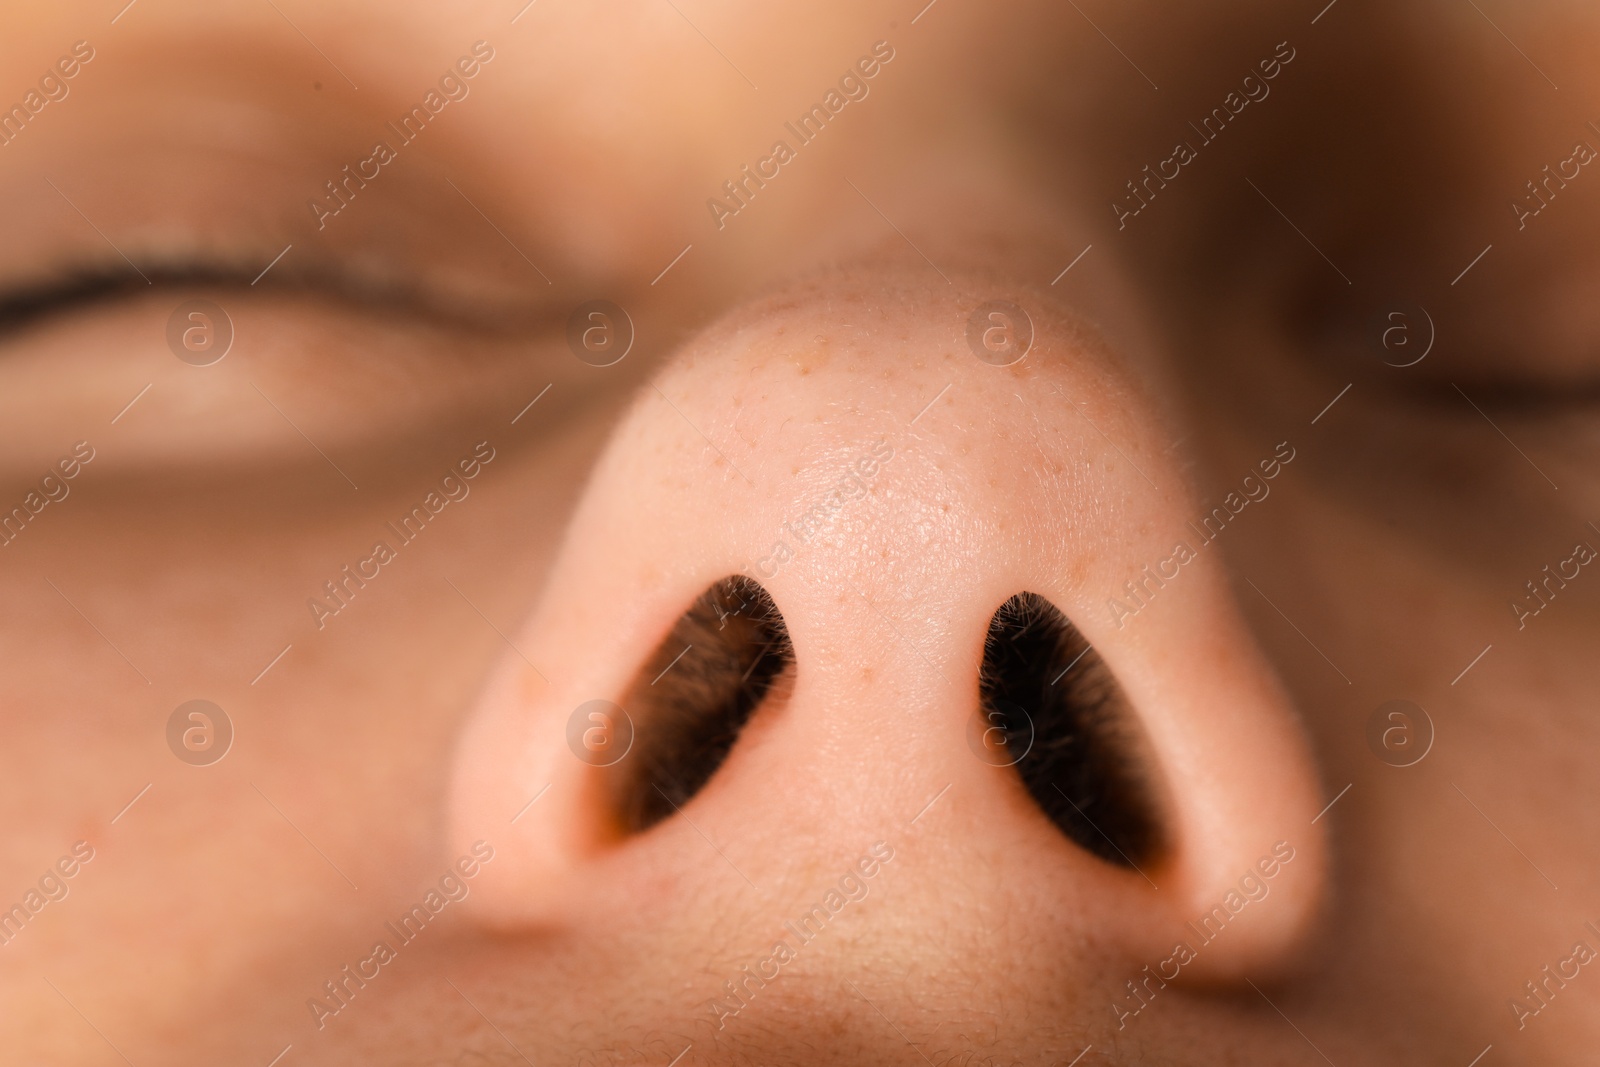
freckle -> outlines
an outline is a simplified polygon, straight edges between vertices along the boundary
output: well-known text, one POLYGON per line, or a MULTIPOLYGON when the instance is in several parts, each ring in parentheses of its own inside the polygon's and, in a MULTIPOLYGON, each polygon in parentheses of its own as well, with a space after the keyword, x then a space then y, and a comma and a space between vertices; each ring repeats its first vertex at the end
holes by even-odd
POLYGON ((863 683, 870 683, 875 679, 874 671, 869 667, 863 667, 861 673, 861 679, 863 683))

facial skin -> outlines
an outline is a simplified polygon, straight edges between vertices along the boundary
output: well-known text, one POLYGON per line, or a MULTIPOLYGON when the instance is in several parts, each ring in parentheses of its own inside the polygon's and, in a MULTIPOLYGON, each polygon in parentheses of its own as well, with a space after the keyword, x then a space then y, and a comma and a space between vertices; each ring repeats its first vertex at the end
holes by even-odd
POLYGON ((0 507, 25 506, 0 554, 0 673, 5 718, 0 906, 25 909, 0 947, 5 1062, 343 1064, 1583 1063, 1600 1032, 1600 934, 1593 703, 1597 506, 1594 249, 1600 211, 1582 146, 1600 147, 1594 16, 1566 5, 1207 5, 837 5, 529 5, 9 5, 0 37, 0 99, 44 98, 1 148, 0 507), (1094 857, 1049 822, 1011 768, 990 766, 970 746, 989 619, 1023 590, 1059 607, 1118 681, 1139 741, 1165 845, 1138 870, 1094 857), (567 743, 576 708, 624 698, 694 597, 731 573, 757 578, 783 614, 795 660, 702 791, 647 832, 619 835, 603 812, 604 778, 567 743), (626 309, 635 338, 622 360, 580 359, 567 337, 574 308, 601 299, 626 309), (168 321, 194 298, 226 310, 232 347, 205 367, 174 356, 168 321), (992 300, 1024 310, 1032 343, 1011 365, 969 342, 969 319, 992 300), (193 699, 221 707, 233 734, 224 756, 206 764, 208 721, 173 715, 193 699), (834 89, 842 103, 807 143, 787 128, 834 89), (391 128, 432 90, 439 103, 411 142, 391 128), (1432 727, 1383 717, 1393 699, 1425 708, 1432 727), (1221 905, 1227 928, 1209 940, 1194 927, 1221 905), (787 928, 822 906, 821 932, 787 928))

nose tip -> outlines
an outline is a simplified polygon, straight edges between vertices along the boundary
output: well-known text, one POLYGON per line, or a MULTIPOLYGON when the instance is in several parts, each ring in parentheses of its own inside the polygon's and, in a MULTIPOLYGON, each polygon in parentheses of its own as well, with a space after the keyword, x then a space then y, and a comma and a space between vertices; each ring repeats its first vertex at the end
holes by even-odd
POLYGON ((608 896, 623 910, 672 898, 685 924, 698 902, 749 889, 744 907, 759 916, 764 892, 880 840, 928 877, 907 882, 926 900, 1000 878, 1043 929, 1080 951, 1084 934, 1130 962, 1172 961, 1186 943, 1185 976, 1221 980, 1282 965, 1304 932, 1320 893, 1323 849, 1313 820, 1318 792, 1293 714, 1231 605, 1221 559, 1201 553, 1147 595, 1135 619, 1114 607, 1117 591, 1193 539, 1191 502, 1148 405, 1086 328, 1038 294, 985 280, 934 289, 843 272, 748 305, 683 348, 641 394, 613 437, 573 518, 553 576, 516 643, 540 668, 508 655, 490 678, 459 750, 453 832, 470 841, 498 822, 503 840, 495 878, 473 898, 482 921, 510 929, 581 923, 586 903, 608 896))

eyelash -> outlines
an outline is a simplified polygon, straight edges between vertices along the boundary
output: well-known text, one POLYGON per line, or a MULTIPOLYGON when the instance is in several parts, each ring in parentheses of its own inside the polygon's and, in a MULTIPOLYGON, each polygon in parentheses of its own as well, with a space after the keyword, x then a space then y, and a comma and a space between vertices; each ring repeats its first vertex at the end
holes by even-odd
POLYGON ((52 282, 17 287, 0 294, 0 335, 7 335, 21 331, 41 320, 69 309, 117 299, 137 291, 150 289, 152 282, 144 284, 111 271, 79 270, 52 282))
MULTIPOLYGON (((258 266, 249 268, 228 263, 196 261, 148 269, 137 276, 110 265, 72 266, 39 283, 23 283, 0 291, 0 343, 55 318, 160 293, 176 293, 185 296, 222 290, 250 297, 300 295, 324 302, 339 302, 355 312, 381 316, 386 320, 407 319, 439 328, 466 329, 476 334, 495 335, 527 329, 529 317, 461 305, 458 301, 441 302, 418 286, 379 285, 336 267, 275 271, 263 278, 258 266)), ((533 315, 544 321, 537 309, 533 315)))

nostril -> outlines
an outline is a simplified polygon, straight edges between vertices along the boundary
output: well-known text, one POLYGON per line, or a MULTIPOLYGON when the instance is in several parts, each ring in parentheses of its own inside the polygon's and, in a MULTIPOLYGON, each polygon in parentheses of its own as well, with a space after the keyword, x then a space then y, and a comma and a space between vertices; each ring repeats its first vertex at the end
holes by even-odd
POLYGON ((1047 816, 1076 844, 1111 862, 1137 868, 1157 855, 1163 844, 1152 770, 1139 725, 1110 669, 1067 618, 1045 598, 1027 591, 1012 597, 993 615, 987 636, 979 689, 988 732, 999 731, 1008 755, 1028 792, 1047 816))
POLYGON ((731 576, 711 585, 684 613, 641 670, 624 701, 636 724, 632 753, 608 770, 608 790, 618 831, 636 834, 667 818, 703 788, 723 762, 754 711, 792 677, 793 650, 782 615, 765 589, 749 577, 731 576))

